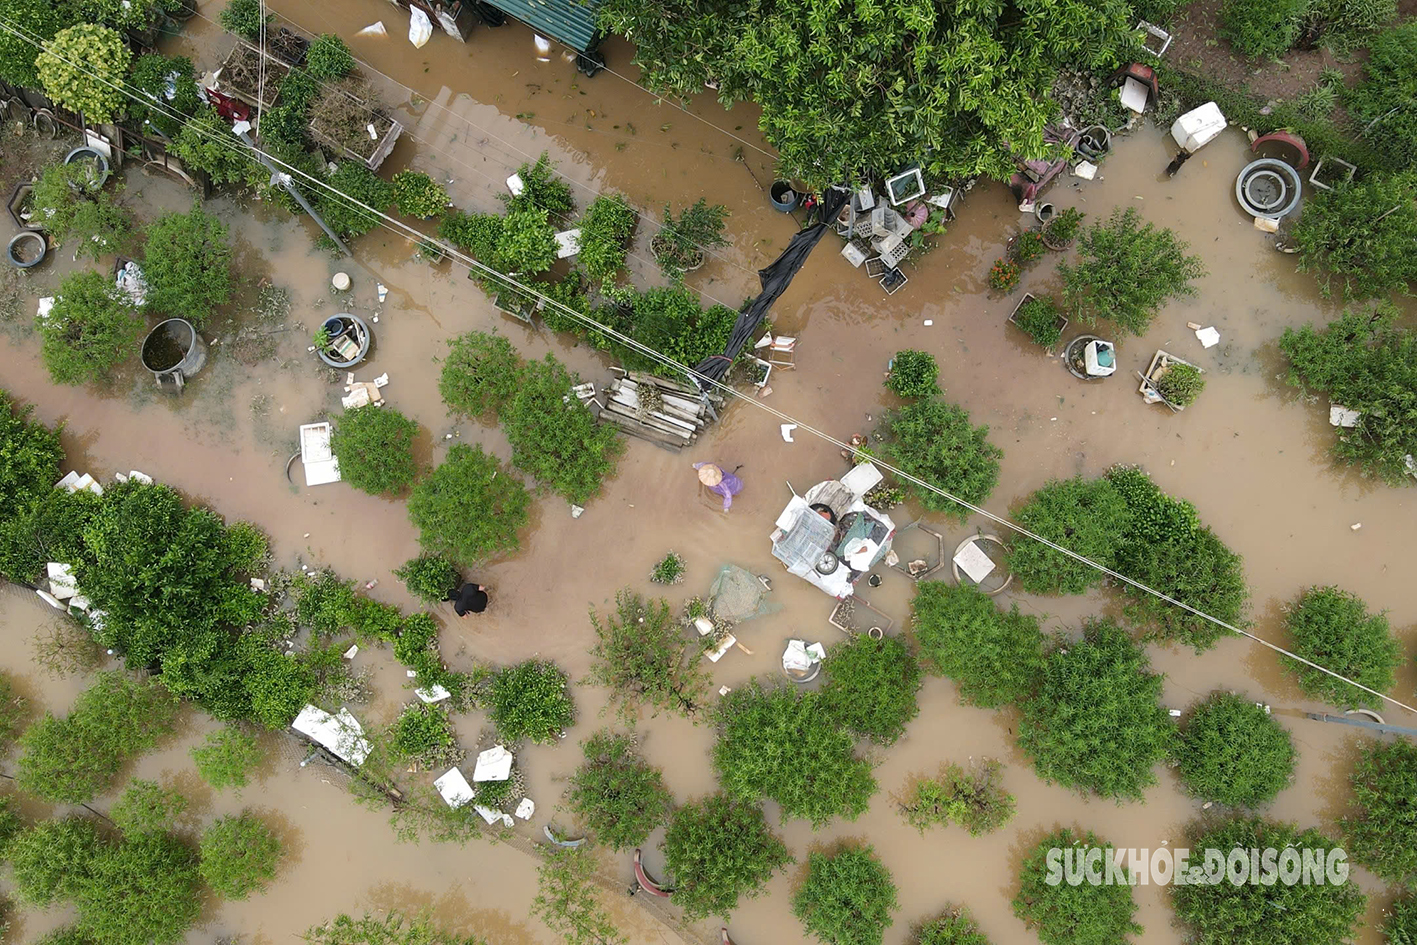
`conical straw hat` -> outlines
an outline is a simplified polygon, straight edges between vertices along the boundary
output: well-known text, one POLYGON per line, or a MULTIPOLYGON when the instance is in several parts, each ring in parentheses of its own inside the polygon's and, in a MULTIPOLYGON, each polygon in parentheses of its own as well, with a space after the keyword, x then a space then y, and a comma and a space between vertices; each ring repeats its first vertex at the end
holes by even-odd
POLYGON ((723 480, 723 472, 717 465, 710 463, 706 463, 698 469, 698 477, 701 483, 710 487, 718 485, 723 480))

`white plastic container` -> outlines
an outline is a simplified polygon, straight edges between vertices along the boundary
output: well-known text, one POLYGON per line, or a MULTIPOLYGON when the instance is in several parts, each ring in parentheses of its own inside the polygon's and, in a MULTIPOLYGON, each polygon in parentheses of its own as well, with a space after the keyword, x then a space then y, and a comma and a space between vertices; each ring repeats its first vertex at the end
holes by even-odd
POLYGON ((1088 343, 1084 350, 1084 359, 1086 371, 1089 376, 1096 377, 1111 376, 1116 370, 1115 352, 1112 345, 1108 342, 1100 340, 1095 340, 1088 343))
POLYGON ((1178 117, 1171 127, 1171 135, 1178 147, 1193 153, 1219 135, 1228 125, 1216 102, 1208 102, 1203 105, 1178 117))

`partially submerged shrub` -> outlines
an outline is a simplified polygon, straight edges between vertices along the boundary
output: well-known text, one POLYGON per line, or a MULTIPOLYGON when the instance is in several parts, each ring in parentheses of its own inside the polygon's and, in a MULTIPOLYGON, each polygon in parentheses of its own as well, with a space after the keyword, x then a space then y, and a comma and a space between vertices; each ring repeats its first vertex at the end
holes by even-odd
POLYGON ((574 722, 574 707, 569 694, 569 682, 562 671, 550 661, 528 660, 497 672, 492 679, 489 696, 489 715, 501 738, 510 743, 525 738, 537 743, 553 744, 574 722))
POLYGON ((420 543, 427 552, 445 554, 454 561, 466 565, 478 564, 495 555, 515 550, 519 546, 518 532, 527 524, 529 499, 525 487, 514 477, 506 474, 497 460, 476 447, 457 444, 450 448, 444 461, 416 485, 408 501, 408 513, 411 521, 420 531, 420 543))
POLYGON ((341 478, 354 487, 375 495, 398 496, 411 486, 417 473, 417 466, 413 453, 413 442, 418 432, 418 424, 393 407, 370 404, 348 410, 336 421, 330 447, 339 461, 341 478))
POLYGON ((1144 223, 1134 207, 1115 211, 1105 223, 1096 223, 1082 232, 1077 264, 1059 264, 1058 271, 1064 282, 1064 302, 1085 324, 1092 325, 1101 320, 1109 320, 1122 332, 1143 335, 1162 306, 1169 300, 1195 294, 1193 281, 1206 273, 1200 257, 1187 254, 1188 246, 1169 229, 1158 229, 1154 224, 1144 223))
MULTIPOLYGON (((935 398, 926 398, 886 412, 878 432, 884 437, 883 451, 900 470, 975 505, 985 502, 997 483, 1002 450, 988 442, 988 426, 971 426, 969 414, 962 408, 935 398)), ((954 501, 913 483, 911 488, 927 510, 947 513, 962 521, 967 512, 954 501)))
POLYGON ((222 28, 254 41, 259 39, 264 18, 265 24, 269 24, 274 18, 274 14, 266 14, 263 19, 261 0, 231 0, 222 8, 219 18, 222 28))
POLYGON ((176 945, 199 916, 201 905, 196 858, 186 845, 169 834, 153 834, 125 840, 119 844, 102 847, 92 862, 92 867, 75 894, 81 929, 95 941, 125 945, 176 945))
POLYGON ((683 908, 686 920, 693 921, 711 915, 728 916, 743 898, 757 898, 772 875, 793 861, 785 845, 769 829, 760 807, 719 793, 685 805, 675 812, 667 829, 663 846, 667 868, 676 880, 671 902, 683 908))
POLYGON ((424 554, 410 560, 393 572, 400 579, 415 598, 428 605, 436 605, 448 600, 461 584, 461 573, 455 564, 441 554, 424 554))
POLYGON ((1289 733, 1261 706, 1230 692, 1217 692, 1199 705, 1187 721, 1178 741, 1176 752, 1181 778, 1187 790, 1194 796, 1228 805, 1252 807, 1267 803, 1292 782, 1297 756, 1289 733))
MULTIPOLYGON (((1401 660, 1401 646, 1392 635, 1386 615, 1369 613, 1362 599, 1351 593, 1331 586, 1309 588, 1287 612, 1285 622, 1296 655, 1380 693, 1389 691, 1395 683, 1395 671, 1401 660)), ((1282 659, 1283 666, 1297 676, 1300 687, 1311 697, 1327 700, 1339 706, 1376 708, 1381 704, 1378 697, 1314 668, 1286 657, 1282 659)))
POLYGON ((885 929, 894 923, 890 913, 899 906, 897 890, 888 870, 881 864, 872 847, 845 847, 830 855, 816 852, 810 853, 806 879, 793 898, 793 912, 802 922, 805 930, 827 945, 850 942, 854 945, 881 945, 885 929))
POLYGON ((641 758, 633 737, 601 730, 583 744, 584 761, 571 776, 566 798, 571 811, 595 836, 596 840, 618 851, 643 844, 650 833, 668 819, 673 808, 673 796, 665 786, 660 771, 641 758))
POLYGON ((692 717, 704 703, 709 689, 709 675, 703 670, 699 646, 689 641, 665 600, 647 600, 625 588, 617 593, 615 612, 602 619, 593 609, 590 618, 597 639, 591 650, 592 664, 587 681, 610 688, 612 702, 618 702, 622 718, 633 723, 644 705, 654 714, 667 709, 692 717))
POLYGON ((709 205, 705 198, 701 198, 692 205, 684 209, 677 219, 673 215, 670 206, 666 204, 660 230, 651 241, 651 251, 662 272, 673 282, 680 282, 687 271, 702 264, 707 250, 728 245, 728 241, 723 236, 726 208, 721 205, 709 205))
POLYGON ((505 337, 475 330, 461 335, 448 342, 450 350, 444 360, 439 383, 439 390, 445 404, 456 413, 467 417, 488 420, 500 412, 519 388, 522 371, 516 351, 505 337))
POLYGON ((1012 259, 1000 257, 993 263, 988 274, 988 282, 991 289, 1006 294, 1012 292, 1018 285, 1022 272, 1021 266, 1012 259))
POLYGON ((911 785, 901 806, 906 821, 922 833, 930 827, 947 826, 952 822, 964 827, 974 837, 1003 828, 1015 814, 1016 800, 1002 785, 1002 764, 996 760, 986 759, 971 765, 968 770, 957 764, 949 764, 937 778, 917 778, 911 785))
MULTIPOLYGON (((1131 512, 1121 495, 1108 478, 1087 479, 1080 476, 1065 480, 1052 480, 1032 494, 1013 516, 1024 529, 1105 567, 1113 567, 1117 549, 1123 544, 1130 526, 1131 512)), ((1024 591, 1035 594, 1080 594, 1099 583, 1104 575, 1099 569, 1067 556, 1028 536, 1017 536, 1010 545, 1008 567, 1015 580, 1024 591)))
POLYGON ((142 266, 143 275, 148 285, 147 308, 170 316, 183 318, 201 328, 215 311, 229 301, 235 288, 232 273, 232 248, 229 243, 227 226, 197 205, 187 212, 162 214, 148 226, 142 266))
POLYGON ((1303 214, 1294 226, 1293 239, 1299 250, 1299 267, 1305 271, 1318 271, 1321 290, 1329 296, 1336 281, 1345 299, 1379 298, 1406 287, 1417 278, 1417 259, 1410 249, 1417 239, 1417 172, 1409 171, 1395 175, 1371 174, 1359 180, 1337 184, 1332 190, 1321 192, 1305 205, 1303 214))
POLYGON ((1085 857, 1093 848, 1100 848, 1103 857, 1110 855, 1111 846, 1090 832, 1080 833, 1067 827, 1055 831, 1041 840, 1025 858, 1020 871, 1020 889, 1012 904, 1014 912, 1045 945, 1124 945, 1132 935, 1140 935, 1144 928, 1133 919, 1137 908, 1130 885, 1126 883, 1083 883, 1050 882, 1049 851, 1060 850, 1075 858, 1085 857))
POLYGON ((441 705, 420 702, 406 706, 390 730, 389 743, 401 762, 411 762, 425 769, 442 768, 457 764, 465 754, 458 748, 456 736, 447 712, 441 705))
POLYGON ((42 907, 73 897, 87 875, 102 842, 94 821, 85 817, 70 816, 42 820, 18 832, 7 846, 6 855, 12 866, 12 883, 17 897, 22 903, 42 907))
POLYGON ((249 811, 238 815, 219 818, 203 832, 200 845, 200 871, 203 881, 225 899, 240 900, 248 898, 251 893, 262 891, 275 878, 277 866, 283 854, 282 844, 271 829, 249 811))
POLYGON ((1237 52, 1250 57, 1276 57, 1288 51, 1298 38, 1305 11, 1310 7, 1312 0, 1228 0, 1221 9, 1219 17, 1220 35, 1227 40, 1237 52))
POLYGON ((656 563, 650 574, 650 582, 665 585, 676 585, 682 581, 686 568, 684 558, 671 550, 656 563))
POLYGON ((857 734, 884 745, 893 744, 919 712, 917 693, 921 685, 921 672, 914 656, 902 641, 895 637, 872 638, 862 634, 832 648, 823 664, 828 680, 821 692, 824 713, 827 717, 857 734))
POLYGON ((77 384, 106 379, 117 365, 136 353, 143 322, 128 297, 120 293, 106 275, 95 271, 81 271, 69 275, 61 285, 49 312, 36 323, 42 339, 41 356, 52 379, 60 384, 77 384))
POLYGON ((345 238, 355 238, 369 232, 379 225, 380 219, 376 212, 383 212, 394 203, 395 195, 393 186, 361 163, 350 160, 341 160, 328 178, 329 188, 318 188, 316 207, 329 226, 345 238))
POLYGON ((613 425, 599 423, 589 409, 571 391, 580 379, 549 354, 544 361, 529 362, 522 371, 520 381, 501 413, 503 427, 512 448, 512 463, 572 502, 582 506, 599 492, 603 480, 615 474, 617 457, 624 448, 613 425))
POLYGON ((449 202, 447 191, 429 175, 422 172, 405 170, 395 174, 392 179, 394 203, 400 213, 420 219, 428 219, 443 213, 449 202))
POLYGON ((590 284, 596 286, 612 286, 624 266, 628 250, 626 245, 635 227, 636 213, 619 195, 607 196, 601 195, 590 202, 578 226, 580 233, 576 263, 585 273, 590 284))
POLYGON ((52 486, 59 479, 59 465, 64 457, 59 428, 51 428, 33 418, 33 406, 17 406, 5 391, 0 390, 0 523, 7 522, 54 491, 52 486))
POLYGON ((1038 695, 1022 705, 1023 716, 1018 729, 1018 744, 1032 759, 1039 777, 1080 791, 1123 800, 1140 800, 1145 789, 1156 782, 1154 766, 1171 755, 1176 731, 1166 709, 1159 704, 1163 677, 1150 673, 1146 652, 1115 625, 1101 620, 1084 628, 1083 640, 1059 640, 1045 662, 1038 695))
POLYGON ((187 806, 187 800, 179 793, 164 788, 156 782, 139 779, 132 780, 110 811, 110 818, 126 836, 160 833, 173 830, 187 806))
POLYGON ((896 353, 885 383, 886 388, 901 397, 910 398, 926 398, 934 396, 939 392, 938 382, 939 368, 934 356, 926 352, 915 350, 903 350, 896 353))
POLYGON ((1410 886, 1417 875, 1417 814, 1411 802, 1417 789, 1417 746, 1405 739, 1388 742, 1376 741, 1364 743, 1350 779, 1354 794, 1354 815, 1339 821, 1345 846, 1354 858, 1362 862, 1388 882, 1410 886))
POLYGON ((819 828, 837 815, 850 820, 864 812, 877 785, 869 763, 854 754, 854 737, 834 724, 825 724, 821 697, 780 686, 765 690, 755 682, 733 690, 717 704, 718 739, 713 751, 713 762, 725 791, 742 800, 751 802, 767 796, 779 802, 783 818, 803 817, 819 828))
POLYGON ((1393 485, 1407 483, 1411 468, 1407 457, 1417 454, 1417 405, 1408 394, 1417 387, 1417 331, 1396 327, 1397 308, 1383 303, 1370 312, 1349 311, 1322 330, 1308 324, 1298 329, 1286 328, 1278 345, 1290 363, 1287 381, 1298 388, 1325 393, 1332 403, 1343 405, 1359 414, 1354 426, 1337 428, 1333 452, 1339 459, 1357 466, 1364 475, 1376 476, 1393 485))
POLYGON ((264 753, 260 748, 255 736, 234 726, 227 726, 208 734, 202 745, 192 748, 190 753, 197 771, 210 786, 216 789, 235 788, 239 789, 246 786, 251 772, 260 767, 264 760, 264 753))
POLYGON ((996 707, 1028 698, 1036 687, 1043 667, 1043 640, 1037 616, 1021 613, 1015 603, 1009 612, 1002 612, 991 597, 974 587, 925 580, 916 584, 911 629, 926 670, 954 680, 962 700, 984 707, 996 707))

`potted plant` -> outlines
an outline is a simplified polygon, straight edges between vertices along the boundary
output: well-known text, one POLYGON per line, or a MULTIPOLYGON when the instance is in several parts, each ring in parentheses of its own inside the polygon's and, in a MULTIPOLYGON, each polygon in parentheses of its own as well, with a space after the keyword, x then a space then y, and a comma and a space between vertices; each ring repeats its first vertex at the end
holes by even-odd
POLYGON ((1138 391, 1151 403, 1163 402, 1174 410, 1182 410, 1195 401, 1204 386, 1201 369, 1158 348, 1144 376, 1138 391))
POLYGON ((1027 334, 1040 346, 1050 349, 1057 345, 1069 320, 1059 311, 1055 302, 1050 297, 1038 298, 1027 292, 1007 320, 1027 334))
POLYGON ((1010 240, 1008 250, 1008 257, 1021 267, 1029 265, 1042 256, 1046 250, 1042 235, 1038 229, 1031 229, 1017 235, 1010 240))
POLYGON ((1021 268, 1019 264, 1011 259, 1001 258, 995 261, 988 275, 988 282, 991 289, 1006 294, 1011 292, 1017 287, 1021 274, 1021 268))
POLYGON ((677 219, 673 216, 670 207, 666 204, 663 224, 651 242, 651 250, 662 272, 673 281, 680 281, 685 273, 700 268, 704 263, 707 249, 729 245, 723 234, 727 211, 723 205, 710 205, 701 197, 696 203, 685 209, 677 219))
POLYGON ((1041 233, 1043 243, 1049 250, 1062 251, 1069 247, 1076 237, 1084 215, 1075 208, 1070 207, 1055 216, 1043 226, 1041 233))
POLYGON ((368 352, 372 337, 367 325, 360 317, 349 313, 342 313, 326 319, 313 336, 312 346, 322 362, 333 368, 346 368, 354 366, 364 359, 368 352))

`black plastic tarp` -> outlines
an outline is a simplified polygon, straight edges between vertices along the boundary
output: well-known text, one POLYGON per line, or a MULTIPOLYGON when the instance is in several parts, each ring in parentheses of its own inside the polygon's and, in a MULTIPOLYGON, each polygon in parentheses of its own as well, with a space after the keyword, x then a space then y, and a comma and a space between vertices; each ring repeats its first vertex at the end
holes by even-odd
MULTIPOLYGON (((818 218, 819 222, 798 232, 775 261, 759 271, 762 293, 747 302, 738 317, 723 354, 705 359, 695 367, 695 372, 711 380, 722 380, 737 355, 753 337, 770 308, 783 293, 805 262, 809 254, 835 220, 842 207, 851 195, 847 189, 832 186, 824 195, 818 218)), ((699 379, 699 385, 706 389, 709 382, 699 379)))

